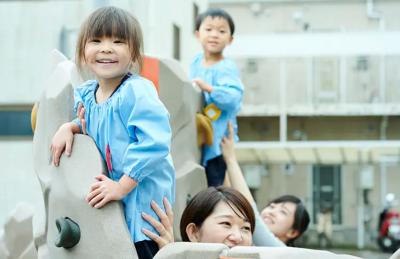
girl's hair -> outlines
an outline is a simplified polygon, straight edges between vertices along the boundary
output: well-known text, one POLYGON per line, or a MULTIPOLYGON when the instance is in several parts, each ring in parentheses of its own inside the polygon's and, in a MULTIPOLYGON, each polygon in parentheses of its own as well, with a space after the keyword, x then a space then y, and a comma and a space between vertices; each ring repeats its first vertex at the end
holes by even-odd
POLYGON ((204 20, 208 17, 214 18, 216 17, 225 19, 228 22, 230 30, 231 35, 233 36, 235 30, 235 26, 232 18, 227 12, 221 9, 209 9, 197 16, 196 20, 195 25, 196 30, 198 31, 200 27, 204 20))
POLYGON ((253 210, 250 204, 242 194, 233 188, 220 186, 218 187, 210 187, 196 194, 188 204, 183 212, 180 223, 180 230, 182 241, 190 241, 187 235, 186 230, 187 225, 194 223, 199 230, 203 223, 213 212, 218 203, 222 201, 229 205, 237 215, 250 223, 252 233, 254 232, 255 224, 255 218, 253 210), (243 215, 239 215, 237 211, 238 211, 243 215))
POLYGON ((294 246, 294 241, 302 235, 307 229, 310 221, 310 217, 308 212, 302 201, 297 197, 292 195, 284 195, 279 197, 278 197, 271 201, 270 201, 268 205, 272 204, 273 203, 277 204, 280 203, 285 203, 289 202, 295 204, 296 208, 294 216, 294 222, 292 227, 293 229, 298 231, 299 233, 300 234, 296 237, 288 241, 287 244, 289 246, 294 246))
POLYGON ((138 71, 140 72, 143 62, 143 39, 140 25, 136 18, 126 11, 117 7, 107 6, 98 9, 91 14, 81 26, 76 48, 76 63, 79 70, 82 70, 82 62, 86 60, 84 54, 85 50, 85 46, 90 39, 105 37, 114 37, 127 42, 131 53, 131 58, 137 67, 138 71))

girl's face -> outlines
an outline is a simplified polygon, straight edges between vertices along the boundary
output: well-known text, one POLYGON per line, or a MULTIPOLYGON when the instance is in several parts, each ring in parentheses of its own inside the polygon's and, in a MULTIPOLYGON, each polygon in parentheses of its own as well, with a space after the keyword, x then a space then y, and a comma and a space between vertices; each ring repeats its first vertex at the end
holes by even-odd
POLYGON ((275 236, 285 243, 291 239, 298 236, 298 231, 293 229, 294 220, 296 208, 296 204, 289 202, 283 202, 281 203, 271 203, 261 212, 261 216, 264 222, 275 236))
POLYGON ((220 54, 226 46, 230 44, 233 38, 231 34, 229 25, 226 19, 219 17, 213 17, 209 16, 205 18, 200 26, 198 31, 196 31, 196 35, 202 46, 205 53, 214 54, 220 54))
POLYGON ((252 239, 251 226, 249 222, 245 220, 243 215, 239 211, 234 212, 230 206, 226 203, 221 201, 215 206, 213 213, 208 216, 199 229, 198 229, 193 222, 186 227, 186 231, 191 242, 218 243, 222 243, 230 247, 239 246, 248 246, 252 245, 252 239), (237 213, 241 216, 239 217, 236 213, 237 213))
POLYGON ((84 52, 85 62, 90 71, 94 73, 96 77, 99 81, 104 80, 120 79, 121 78, 128 73, 132 63, 131 60, 131 53, 128 45, 126 41, 115 38, 105 37, 95 38, 91 39, 86 43, 84 52))

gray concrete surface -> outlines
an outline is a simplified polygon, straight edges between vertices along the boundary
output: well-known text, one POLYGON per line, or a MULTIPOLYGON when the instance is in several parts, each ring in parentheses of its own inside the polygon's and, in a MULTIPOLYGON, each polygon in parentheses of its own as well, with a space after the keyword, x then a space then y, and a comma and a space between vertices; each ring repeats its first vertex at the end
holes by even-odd
POLYGON ((360 250, 340 249, 333 249, 329 251, 331 251, 337 254, 347 254, 356 256, 367 259, 389 259, 392 254, 388 253, 386 253, 376 250, 360 250))

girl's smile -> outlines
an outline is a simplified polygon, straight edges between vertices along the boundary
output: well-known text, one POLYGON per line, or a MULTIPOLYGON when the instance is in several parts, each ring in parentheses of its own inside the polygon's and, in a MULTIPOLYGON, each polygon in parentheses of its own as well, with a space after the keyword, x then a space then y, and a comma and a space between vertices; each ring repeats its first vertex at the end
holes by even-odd
POLYGON ((110 64, 117 63, 117 62, 116 60, 108 59, 100 59, 96 60, 97 63, 106 64, 110 64))
POLYGON ((97 38, 91 39, 86 43, 84 52, 86 65, 91 72, 93 72, 99 82, 100 87, 115 86, 122 78, 122 77, 128 73, 132 63, 131 60, 131 53, 128 44, 124 41, 117 38, 106 37, 97 38))

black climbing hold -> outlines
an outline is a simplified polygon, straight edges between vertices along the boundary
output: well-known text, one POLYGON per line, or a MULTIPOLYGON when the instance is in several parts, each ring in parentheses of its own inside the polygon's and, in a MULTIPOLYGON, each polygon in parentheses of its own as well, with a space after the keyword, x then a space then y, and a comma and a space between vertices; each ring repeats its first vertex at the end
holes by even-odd
POLYGON ((68 249, 74 247, 79 242, 80 238, 80 229, 78 224, 69 218, 67 217, 63 217, 65 218, 60 218, 56 219, 56 224, 59 234, 57 238, 56 237, 55 245, 58 247, 62 247, 68 249))

